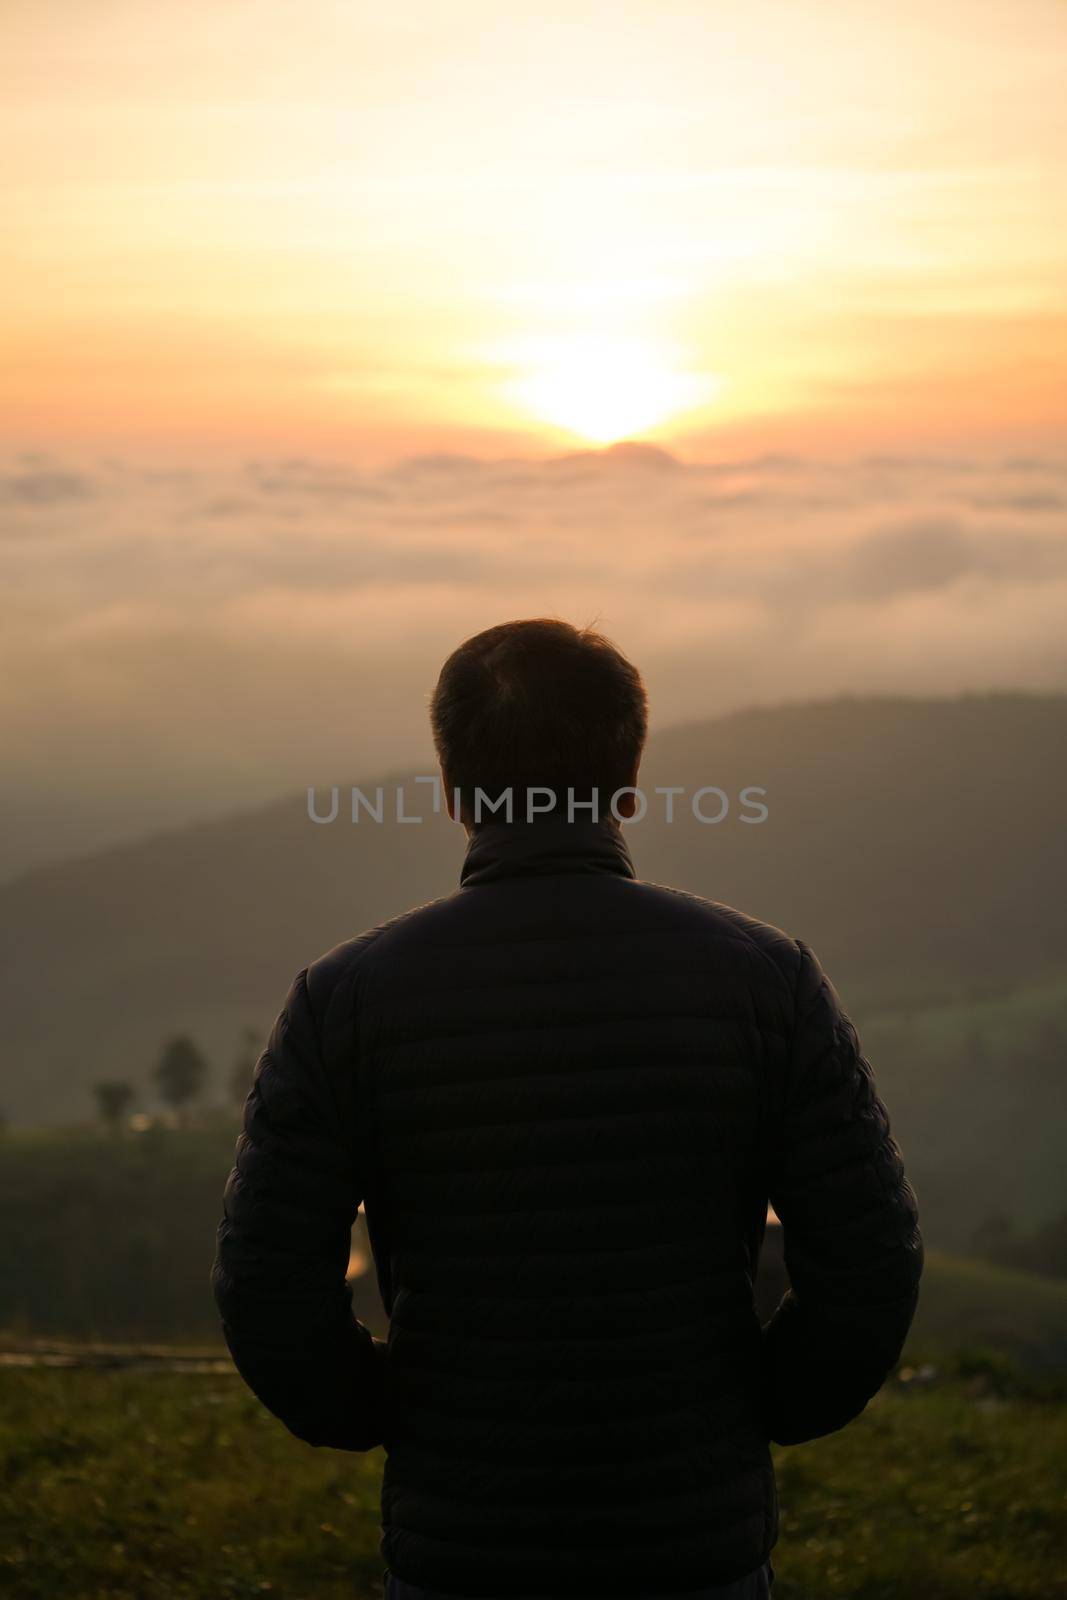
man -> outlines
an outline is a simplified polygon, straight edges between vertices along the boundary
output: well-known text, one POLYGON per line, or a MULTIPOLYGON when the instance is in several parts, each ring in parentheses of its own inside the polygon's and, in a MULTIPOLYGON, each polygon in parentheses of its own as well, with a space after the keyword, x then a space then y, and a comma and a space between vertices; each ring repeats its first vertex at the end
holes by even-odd
POLYGON ((915 1200, 854 1029, 809 947, 734 909, 638 880, 616 816, 631 814, 646 728, 646 694, 636 669, 600 635, 544 619, 503 624, 466 641, 443 665, 431 717, 448 805, 469 833, 459 890, 342 944, 298 975, 257 1069, 220 1224, 213 1282, 230 1349, 246 1382, 301 1440, 342 1449, 385 1447, 381 1546, 389 1600, 466 1596, 671 1596, 675 1600, 739 1600, 769 1594, 778 1511, 769 1443, 793 1444, 837 1430, 861 1411, 897 1360, 915 1308, 922 1258, 915 1200), (353 1317, 345 1280, 351 1225, 362 1200, 390 1331, 381 1342, 353 1317), (752 1292, 769 1200, 782 1223, 791 1289, 761 1330, 752 1292))

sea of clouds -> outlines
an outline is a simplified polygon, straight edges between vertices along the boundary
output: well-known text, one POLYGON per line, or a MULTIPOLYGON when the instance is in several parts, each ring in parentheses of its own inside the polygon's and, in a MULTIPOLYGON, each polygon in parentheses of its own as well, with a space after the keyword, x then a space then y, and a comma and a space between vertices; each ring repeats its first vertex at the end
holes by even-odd
POLYGON ((426 701, 443 656, 463 637, 505 617, 551 614, 602 627, 643 667, 659 726, 750 704, 861 692, 953 693, 975 688, 1067 688, 1067 456, 961 457, 867 455, 843 462, 780 456, 684 463, 652 446, 623 446, 539 460, 420 455, 371 472, 315 459, 258 459, 223 467, 153 468, 118 459, 72 462, 34 454, 10 459, 0 474, 0 717, 6 825, 0 844, 0 873, 315 784, 360 779, 411 764, 427 771, 426 701))

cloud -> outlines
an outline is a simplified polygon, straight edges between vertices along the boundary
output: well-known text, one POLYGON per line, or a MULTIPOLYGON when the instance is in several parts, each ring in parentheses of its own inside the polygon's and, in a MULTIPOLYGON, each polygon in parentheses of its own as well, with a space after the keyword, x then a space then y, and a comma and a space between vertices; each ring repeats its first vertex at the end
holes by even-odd
MULTIPOLYGON (((969 576, 993 578, 1004 584, 1034 582, 1048 576, 1067 574, 1067 545, 1060 539, 1051 540, 1009 530, 968 527, 961 518, 917 518, 882 528, 857 540, 839 569, 840 591, 858 598, 877 600, 914 592, 943 590, 969 576)), ((1010 510, 1020 509, 1008 496, 1010 510)))
POLYGON ((91 498, 95 491, 93 481, 83 473, 52 468, 38 465, 0 475, 0 501, 29 506, 44 506, 81 501, 91 498))
POLYGON ((998 510, 1016 510, 1024 513, 1034 511, 1040 512, 1049 511, 1054 512, 1067 511, 1067 499, 1063 494, 1046 491, 1039 491, 1032 493, 1017 493, 1004 495, 990 494, 973 497, 972 503, 976 508, 998 510))
POLYGON ((427 748, 424 704, 442 657, 462 637, 505 617, 549 613, 600 623, 646 671, 658 724, 755 703, 850 691, 955 692, 966 688, 1067 686, 1061 619, 1067 600, 1067 459, 869 455, 843 461, 769 455, 686 463, 654 447, 631 445, 543 460, 423 454, 371 473, 342 462, 280 456, 227 467, 15 460, 0 478, 0 732, 12 808, 24 820, 1 842, 0 873, 35 853, 60 853, 195 814, 420 756, 427 748), (34 836, 28 797, 62 788, 81 798, 61 831, 34 836))

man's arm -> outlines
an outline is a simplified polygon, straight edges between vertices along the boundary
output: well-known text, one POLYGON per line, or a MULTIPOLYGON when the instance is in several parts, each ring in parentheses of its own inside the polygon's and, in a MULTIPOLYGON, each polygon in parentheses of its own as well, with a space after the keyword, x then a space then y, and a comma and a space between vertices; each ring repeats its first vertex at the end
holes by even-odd
POLYGON ((304 970, 295 980, 256 1070, 224 1195, 211 1280, 227 1343, 238 1371, 263 1404, 297 1436, 311 1444, 364 1452, 382 1443, 386 1347, 353 1315, 347 1277, 352 1226, 361 1197, 351 1137, 322 1055, 304 970))
POLYGON ((916 1201, 855 1030, 813 953, 801 942, 794 1025, 770 1197, 783 1229, 785 1261, 792 1286, 764 1329, 764 1375, 768 1431, 775 1442, 791 1445, 835 1431, 861 1412, 899 1358, 916 1307, 923 1256, 916 1201))

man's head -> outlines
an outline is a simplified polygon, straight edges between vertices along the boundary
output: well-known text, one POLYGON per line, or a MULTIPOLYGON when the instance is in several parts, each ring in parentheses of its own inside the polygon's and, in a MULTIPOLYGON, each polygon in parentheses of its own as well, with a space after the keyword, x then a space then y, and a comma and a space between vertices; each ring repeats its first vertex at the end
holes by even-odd
MULTIPOLYGON (((548 788, 556 798, 556 810, 566 816, 569 790, 579 802, 597 791, 600 815, 607 816, 612 795, 635 783, 647 729, 647 697, 638 670, 602 635, 551 618, 503 622, 467 640, 446 659, 431 701, 431 720, 435 745, 449 799, 459 789, 464 822, 494 819, 486 809, 480 819, 473 813, 476 788, 493 798, 511 790, 516 818, 526 816, 527 790, 548 788)), ((625 797, 617 808, 625 816, 633 807, 625 797)))

